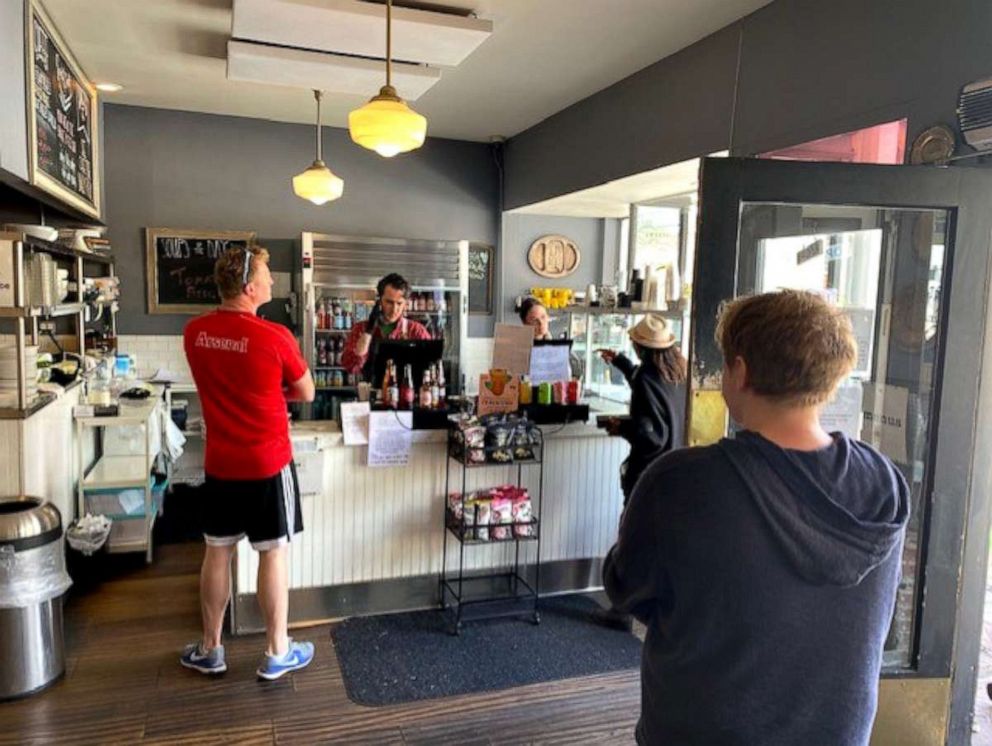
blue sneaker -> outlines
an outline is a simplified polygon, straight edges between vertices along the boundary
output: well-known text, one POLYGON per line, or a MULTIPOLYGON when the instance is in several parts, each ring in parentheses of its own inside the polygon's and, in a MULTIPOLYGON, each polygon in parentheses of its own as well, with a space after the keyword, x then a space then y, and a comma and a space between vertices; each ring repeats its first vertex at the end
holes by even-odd
POLYGON ((201 650, 200 643, 194 643, 186 646, 180 660, 182 666, 209 675, 220 674, 227 671, 224 647, 220 645, 205 653, 201 650))
POLYGON ((313 659, 315 650, 313 643, 309 642, 295 642, 290 638, 289 647, 285 655, 279 656, 265 655, 262 664, 256 671, 259 678, 270 681, 275 680, 286 674, 307 667, 313 659))

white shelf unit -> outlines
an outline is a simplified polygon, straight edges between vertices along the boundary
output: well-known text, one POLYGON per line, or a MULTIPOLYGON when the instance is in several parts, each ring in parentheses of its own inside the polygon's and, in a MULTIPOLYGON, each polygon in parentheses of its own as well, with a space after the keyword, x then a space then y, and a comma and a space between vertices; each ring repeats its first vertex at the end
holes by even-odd
POLYGON ((144 491, 144 515, 126 520, 144 520, 144 529, 140 537, 121 540, 114 537, 113 530, 107 545, 107 551, 112 553, 145 552, 146 562, 151 563, 153 555, 152 533, 158 510, 153 498, 153 487, 151 477, 151 468, 158 451, 157 444, 153 450, 151 419, 156 416, 162 403, 162 390, 156 387, 154 394, 140 404, 119 404, 119 415, 105 417, 85 416, 75 417, 77 450, 77 462, 79 469, 77 476, 77 515, 82 516, 86 511, 86 490, 111 490, 140 489, 144 491), (82 447, 84 427, 103 428, 110 426, 141 426, 144 434, 144 453, 135 455, 102 455, 86 470, 82 447))
POLYGON ((172 466, 169 476, 171 485, 182 484, 196 486, 203 483, 205 476, 203 468, 203 458, 205 447, 205 436, 202 426, 203 413, 195 383, 175 382, 166 384, 166 405, 170 418, 173 400, 178 399, 187 401, 187 414, 189 418, 182 433, 187 439, 185 451, 176 464, 172 466), (190 427, 190 420, 198 420, 201 426, 197 428, 190 427))

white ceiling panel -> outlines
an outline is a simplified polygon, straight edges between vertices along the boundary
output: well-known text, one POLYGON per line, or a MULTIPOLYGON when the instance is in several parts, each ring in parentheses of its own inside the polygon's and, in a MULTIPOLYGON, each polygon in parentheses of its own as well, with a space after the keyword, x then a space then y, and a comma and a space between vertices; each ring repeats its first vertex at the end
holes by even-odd
MULTIPOLYGON (((234 0, 232 34, 236 38, 304 49, 317 50, 377 58, 385 58, 386 5, 358 0, 234 0)), ((451 67, 457 66, 491 35, 493 26, 492 21, 455 14, 394 6, 392 16, 392 55, 394 59, 451 67)))
MULTIPOLYGON (((428 0, 431 7, 449 7, 456 18, 469 10, 492 24, 492 35, 457 67, 444 69, 441 79, 417 101, 417 111, 428 118, 431 136, 484 142, 494 135, 510 137, 582 99, 683 48, 768 3, 763 0, 428 0)), ((85 71, 95 81, 112 81, 126 86, 121 93, 101 95, 108 102, 312 124, 314 100, 309 89, 230 80, 226 77, 227 45, 232 36, 233 0, 41 0, 85 71)), ((365 102, 379 87, 363 94, 327 94, 322 104, 327 126, 346 127, 348 112, 365 102)), ((410 95, 399 85, 400 96, 410 95)), ((380 20, 383 45, 385 26, 380 20)), ((316 3, 324 0, 295 0, 316 3)))
MULTIPOLYGON (((353 94, 371 98, 385 82, 384 62, 319 52, 313 52, 232 40, 228 45, 227 79, 235 81, 317 89, 330 93, 353 94)), ((416 100, 440 79, 440 69, 401 63, 394 64, 392 70, 393 84, 407 100, 416 100)))

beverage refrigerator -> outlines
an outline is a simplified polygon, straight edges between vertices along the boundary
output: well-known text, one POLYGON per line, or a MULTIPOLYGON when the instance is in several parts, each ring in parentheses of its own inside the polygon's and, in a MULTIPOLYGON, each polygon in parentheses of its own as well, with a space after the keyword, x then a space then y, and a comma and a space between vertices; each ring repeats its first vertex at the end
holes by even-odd
POLYGON ((356 323, 366 319, 376 299, 376 285, 383 276, 396 271, 412 286, 406 316, 425 325, 433 338, 444 340, 442 360, 449 396, 463 391, 461 356, 466 347, 467 327, 468 241, 429 240, 345 236, 303 232, 299 268, 294 280, 301 303, 302 346, 317 385, 317 395, 313 404, 304 408, 303 418, 316 420, 337 419, 341 402, 357 400, 358 375, 349 374, 341 365, 345 341, 356 323))

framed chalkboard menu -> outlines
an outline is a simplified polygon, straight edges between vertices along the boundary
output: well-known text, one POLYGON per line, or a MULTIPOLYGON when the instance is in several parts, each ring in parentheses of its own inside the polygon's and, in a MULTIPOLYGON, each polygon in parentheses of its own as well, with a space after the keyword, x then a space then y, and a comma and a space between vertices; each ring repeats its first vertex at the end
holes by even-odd
POLYGON ((33 0, 28 0, 26 17, 26 64, 30 178, 33 184, 80 211, 97 219, 101 219, 97 94, 44 10, 33 0))
POLYGON ((220 303, 213 275, 215 261, 228 249, 236 247, 241 248, 254 244, 256 235, 253 231, 176 230, 165 228, 146 228, 147 294, 149 314, 200 313, 220 303))

